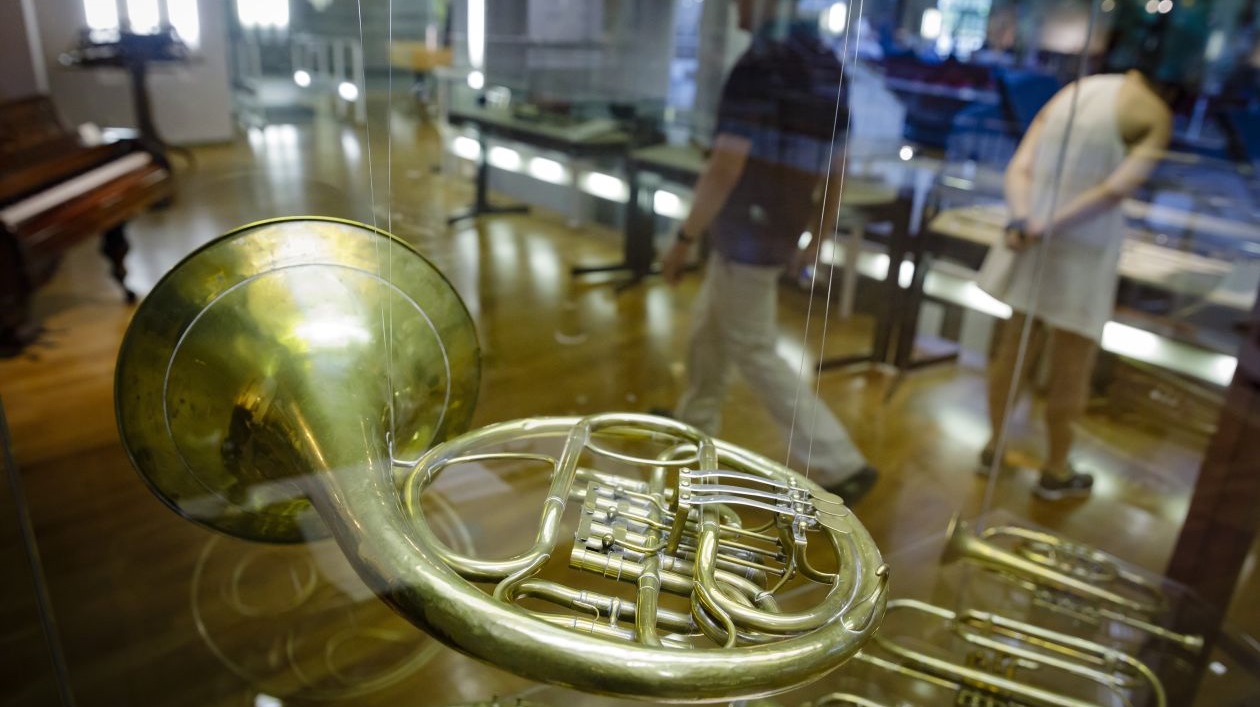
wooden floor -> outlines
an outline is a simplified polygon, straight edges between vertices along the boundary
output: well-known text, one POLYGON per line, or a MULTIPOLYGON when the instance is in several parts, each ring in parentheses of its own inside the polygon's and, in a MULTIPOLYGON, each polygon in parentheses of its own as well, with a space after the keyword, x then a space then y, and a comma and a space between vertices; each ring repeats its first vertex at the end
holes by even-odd
MULTIPOLYGON (((360 704, 444 705, 518 693, 529 684, 433 644, 356 588, 334 549, 261 548, 214 535, 179 519, 154 498, 136 476, 119 442, 112 406, 114 357, 131 313, 91 245, 70 253, 54 282, 37 297, 46 333, 21 357, 0 361, 0 392, 74 696, 78 705, 267 705, 260 691, 292 704, 316 696, 360 704), (294 615, 291 595, 263 594, 247 621, 224 607, 237 590, 217 585, 224 576, 267 584, 282 576, 314 604, 294 615), (337 637, 346 625, 374 627, 358 644, 337 637), (333 670, 321 648, 345 646, 344 669, 333 670)), ((252 131, 233 144, 195 149, 196 163, 180 168, 177 204, 133 223, 130 286, 143 294, 184 255, 232 227, 276 215, 323 214, 374 222, 413 243, 447 274, 473 313, 485 356, 476 425, 533 415, 575 414, 672 406, 680 391, 688 313, 698 276, 675 289, 655 280, 619 293, 605 281, 574 281, 568 267, 614 260, 620 255, 619 233, 599 226, 569 227, 561 214, 490 217, 447 230, 444 219, 472 196, 466 178, 440 174, 437 129, 400 113, 390 131, 373 123, 371 148, 360 131, 331 120, 252 131)), ((941 536, 951 515, 981 513, 986 480, 973 471, 986 434, 982 369, 968 361, 913 373, 885 400, 892 378, 879 370, 826 371, 817 388, 884 476, 857 512, 888 557, 907 557, 941 536)), ((1088 501, 1049 505, 1029 497, 1041 443, 1036 401, 1021 406, 1012 429, 1012 457, 1028 468, 1004 474, 992 495, 992 507, 1094 544, 1157 573, 1165 565, 1184 515, 1206 440, 1092 413, 1082 426, 1078 456, 1100 474, 1097 493, 1088 501)), ((5 488, 0 505, 5 573, 3 614, 4 704, 55 704, 15 516, 16 498, 5 488)), ((783 349, 817 357, 864 351, 872 332, 870 316, 828 321, 821 337, 824 303, 817 299, 807 328, 808 294, 785 285, 781 300, 783 349)), ((727 403, 723 437, 774 458, 784 458, 785 446, 754 396, 739 382, 727 403)), ((900 570, 893 562, 893 591, 921 592, 925 566, 900 570)), ((503 514, 535 515, 509 487, 494 490, 503 514)), ((1233 610, 1239 625, 1256 627, 1255 601, 1249 597, 1233 610)))

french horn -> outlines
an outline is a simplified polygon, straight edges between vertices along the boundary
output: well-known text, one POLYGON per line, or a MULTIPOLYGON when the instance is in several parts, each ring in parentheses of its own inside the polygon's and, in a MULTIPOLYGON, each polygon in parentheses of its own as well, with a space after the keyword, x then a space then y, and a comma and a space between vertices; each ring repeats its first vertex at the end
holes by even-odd
POLYGON ((978 610, 955 611, 916 600, 898 599, 887 602, 888 624, 858 656, 858 661, 953 692, 955 705, 1018 705, 1028 707, 1094 707, 1142 704, 1165 707, 1167 701, 1161 681, 1146 664, 1120 650, 1029 623, 978 610))
POLYGON ((839 498, 779 464, 665 418, 627 414, 517 420, 467 432, 479 386, 479 353, 472 319, 449 281, 407 244, 381 231, 348 221, 305 217, 262 222, 233 231, 189 256, 162 279, 139 307, 124 338, 116 371, 116 406, 122 440, 134 465, 160 499, 185 518, 242 539, 292 543, 307 539, 316 516, 377 596, 419 628, 458 651, 530 679, 594 693, 676 702, 725 700, 773 694, 819 678, 855 654, 878 628, 886 603, 888 570, 868 533, 839 498), (472 468, 542 475, 547 487, 529 547, 507 558, 476 556, 442 542, 425 516, 426 499, 436 481, 472 468))
POLYGON ((1011 525, 999 525, 986 528, 979 533, 972 532, 968 524, 956 516, 950 521, 941 563, 947 564, 961 560, 973 562, 1030 593, 1036 604, 1093 624, 1106 620, 1121 623, 1178 646, 1191 653, 1198 653, 1204 644, 1201 636, 1176 632, 1156 624, 1155 619, 1168 610, 1168 598, 1159 585, 1101 550, 1068 540, 1052 533, 1011 525))

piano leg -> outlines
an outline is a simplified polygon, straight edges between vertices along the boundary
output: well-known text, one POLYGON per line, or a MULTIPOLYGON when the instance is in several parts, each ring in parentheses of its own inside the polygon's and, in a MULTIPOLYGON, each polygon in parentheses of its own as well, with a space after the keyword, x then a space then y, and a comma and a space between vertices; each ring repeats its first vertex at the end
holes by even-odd
POLYGON ((111 263, 111 274, 123 290, 128 304, 134 304, 137 300, 137 295, 126 286, 125 279, 127 272, 124 262, 125 257, 131 248, 126 239, 123 225, 119 225, 103 233, 101 252, 111 263))

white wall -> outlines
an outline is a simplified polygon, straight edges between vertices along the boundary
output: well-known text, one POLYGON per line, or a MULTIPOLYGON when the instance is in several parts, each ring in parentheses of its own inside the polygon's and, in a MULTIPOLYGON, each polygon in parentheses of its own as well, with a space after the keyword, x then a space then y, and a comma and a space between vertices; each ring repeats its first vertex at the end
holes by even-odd
POLYGON ((693 132, 692 139, 706 147, 712 139, 712 133, 716 126, 716 116, 722 88, 731 69, 751 43, 751 34, 738 28, 738 16, 731 4, 723 3, 704 3, 701 18, 699 55, 696 76, 696 91, 692 119, 693 132))
POLYGON ((40 92, 41 84, 40 68, 33 61, 31 41, 28 36, 28 30, 25 15, 28 8, 25 4, 10 0, 0 1, 0 100, 6 100, 26 97, 40 92))
MULTIPOLYGON (((201 0, 199 4, 201 31, 201 45, 197 56, 190 64, 177 67, 155 66, 150 73, 149 85, 155 121, 162 137, 171 143, 182 144, 224 141, 232 138, 234 130, 227 61, 227 4, 225 0, 201 0)), ((91 121, 105 127, 134 127, 129 81, 123 72, 114 70, 82 70, 63 67, 57 57, 73 45, 81 28, 85 26, 82 0, 40 0, 36 3, 39 34, 45 54, 50 92, 56 105, 70 126, 91 121)))

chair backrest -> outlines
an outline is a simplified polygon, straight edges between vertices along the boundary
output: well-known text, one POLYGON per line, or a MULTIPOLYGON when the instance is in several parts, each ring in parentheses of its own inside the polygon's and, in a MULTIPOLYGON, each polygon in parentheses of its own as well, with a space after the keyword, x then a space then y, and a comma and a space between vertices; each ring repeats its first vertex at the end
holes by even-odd
POLYGON ((1035 71, 1010 69, 995 70, 995 79, 1005 114, 1018 128, 1020 134, 1027 130, 1039 111, 1060 90, 1060 82, 1055 76, 1035 71))
POLYGON ((1231 143, 1231 156, 1237 161, 1245 161, 1260 169, 1260 110, 1243 108, 1224 111, 1224 126, 1231 143))

